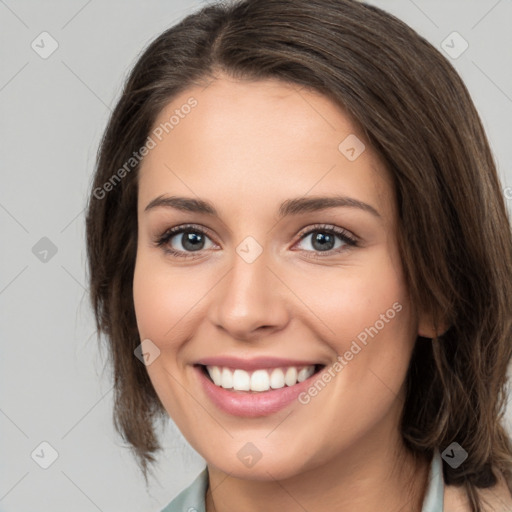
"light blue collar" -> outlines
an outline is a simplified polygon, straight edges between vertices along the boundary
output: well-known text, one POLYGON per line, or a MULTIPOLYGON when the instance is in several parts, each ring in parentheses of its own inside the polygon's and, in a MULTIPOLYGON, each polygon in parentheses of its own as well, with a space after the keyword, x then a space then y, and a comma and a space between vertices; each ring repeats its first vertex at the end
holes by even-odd
POLYGON ((441 456, 438 450, 435 450, 431 464, 429 478, 429 482, 423 503, 422 512, 443 512, 444 508, 444 484, 442 462, 441 456))
POLYGON ((161 512, 205 512, 205 497, 208 486, 208 469, 206 466, 204 469, 188 487, 182 491, 161 512))

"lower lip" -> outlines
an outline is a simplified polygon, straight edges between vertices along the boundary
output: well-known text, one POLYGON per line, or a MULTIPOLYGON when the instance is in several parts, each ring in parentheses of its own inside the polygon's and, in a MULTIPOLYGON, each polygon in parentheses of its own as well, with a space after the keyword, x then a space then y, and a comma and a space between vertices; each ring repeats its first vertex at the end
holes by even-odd
POLYGON ((313 379, 321 373, 322 369, 305 380, 292 386, 287 386, 277 389, 271 389, 265 392, 253 392, 229 390, 215 385, 205 374, 201 366, 193 366, 196 372, 206 394, 215 405, 225 412, 234 416, 247 417, 258 417, 270 415, 281 410, 293 402, 303 392, 309 387, 313 379))

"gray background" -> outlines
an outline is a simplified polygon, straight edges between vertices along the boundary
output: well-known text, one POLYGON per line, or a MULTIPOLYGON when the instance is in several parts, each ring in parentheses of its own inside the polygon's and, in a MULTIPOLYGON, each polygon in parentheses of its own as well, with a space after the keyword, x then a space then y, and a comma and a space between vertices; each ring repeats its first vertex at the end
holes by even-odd
MULTIPOLYGON (((0 363, 0 512, 53 511, 157 511, 199 473, 205 461, 189 447, 172 422, 162 438, 166 450, 156 471, 158 480, 151 480, 149 493, 126 446, 113 430, 111 372, 104 367, 105 355, 98 349, 91 312, 88 305, 84 240, 84 208, 99 140, 123 82, 139 53, 154 37, 205 2, 186 0, 160 1, 116 1, 82 0, 45 2, 0 0, 0 153, 1 157, 0 220, 2 231, 0 289, 2 357, 0 363), (60 46, 45 60, 30 46, 34 40, 39 52, 51 49, 49 36, 38 37, 45 30, 60 46), (51 450, 41 443, 48 442, 59 455, 46 470, 39 465, 50 462, 51 450)), ((458 58, 449 58, 464 79, 480 113, 496 158, 509 210, 512 202, 512 153, 510 121, 512 117, 512 0, 448 1, 392 0, 371 2, 399 16, 443 52, 442 41, 460 52, 462 41, 446 37, 456 30, 470 45, 458 58)), ((506 424, 511 428, 509 407, 506 424)))

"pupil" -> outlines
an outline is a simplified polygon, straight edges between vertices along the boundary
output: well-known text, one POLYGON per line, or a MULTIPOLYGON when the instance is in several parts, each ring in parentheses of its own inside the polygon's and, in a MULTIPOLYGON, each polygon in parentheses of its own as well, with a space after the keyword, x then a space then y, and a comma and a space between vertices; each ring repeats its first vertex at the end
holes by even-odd
POLYGON ((332 235, 320 232, 317 232, 313 239, 313 246, 315 250, 323 251, 324 250, 329 250, 333 248, 334 238, 332 235), (316 247, 315 244, 320 244, 316 247))
POLYGON ((184 233, 182 239, 182 244, 185 249, 190 250, 199 250, 202 248, 201 244, 204 244, 204 240, 202 239, 202 235, 197 233, 184 233))

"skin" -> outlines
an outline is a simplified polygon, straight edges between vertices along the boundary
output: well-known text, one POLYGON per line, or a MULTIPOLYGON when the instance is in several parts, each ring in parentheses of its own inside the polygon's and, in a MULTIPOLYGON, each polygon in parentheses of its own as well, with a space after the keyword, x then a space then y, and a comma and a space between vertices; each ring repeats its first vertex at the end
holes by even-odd
MULTIPOLYGON (((163 405, 194 449, 206 459, 210 476, 207 511, 260 511, 263 503, 266 511, 374 510, 420 510, 428 478, 428 462, 415 465, 402 443, 398 428, 404 393, 404 380, 417 334, 431 338, 430 319, 414 310, 408 296, 396 241, 397 223, 396 200, 389 175, 354 122, 340 107, 316 92, 274 80, 240 81, 220 75, 207 87, 192 87, 173 99, 160 114, 154 126, 164 122, 192 96, 199 102, 145 157, 140 170, 138 209, 138 247, 134 277, 134 300, 140 339, 151 339, 161 353, 146 369, 163 405), (397 302, 403 307, 314 399, 305 405, 296 401, 275 414, 254 418, 241 418, 221 412, 204 394, 192 365, 201 357, 222 355, 286 357, 332 364, 349 349, 353 340, 397 302), (167 229, 187 223, 195 223, 209 230, 203 249, 188 260, 170 255, 154 242, 167 229), (305 196, 328 196, 337 193, 371 204, 379 216, 355 207, 342 207, 292 215, 278 221, 278 207, 284 200, 305 196), (352 248, 336 237, 336 246, 346 250, 314 259, 321 252, 310 234, 301 240, 299 235, 318 222, 345 228, 361 245, 352 248), (219 217, 165 207, 144 210, 153 199, 164 194, 209 200, 219 212, 219 217), (349 161, 337 148, 349 134, 355 134, 367 147, 355 161, 349 161), (249 264, 235 252, 238 245, 250 235, 263 247, 262 255, 249 264), (236 453, 249 441, 263 454, 260 460, 250 468, 241 463, 236 453)), ((185 252, 180 234, 167 245, 185 252)))

